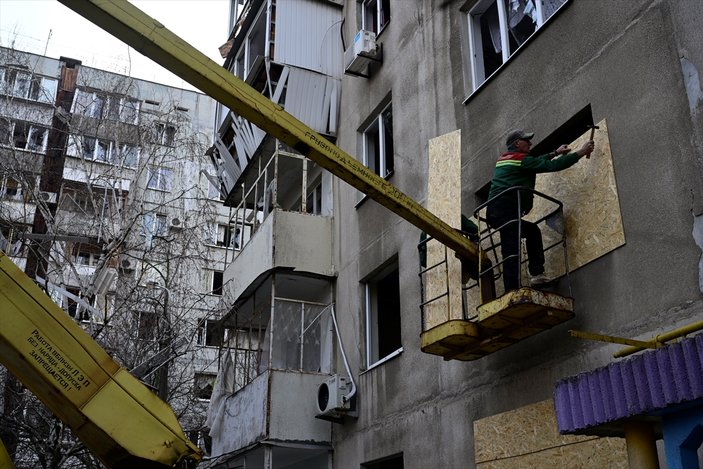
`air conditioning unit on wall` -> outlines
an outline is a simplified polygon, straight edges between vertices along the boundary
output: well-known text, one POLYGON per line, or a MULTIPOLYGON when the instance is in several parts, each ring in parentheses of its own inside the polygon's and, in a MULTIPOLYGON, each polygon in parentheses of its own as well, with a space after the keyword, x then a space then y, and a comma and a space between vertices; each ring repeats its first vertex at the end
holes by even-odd
POLYGON ((378 44, 376 42, 376 35, 373 31, 360 30, 356 35, 353 42, 350 46, 344 53, 345 72, 351 74, 362 75, 370 63, 376 61, 380 61, 380 56, 378 44))
POLYGON ((318 416, 327 417, 340 417, 351 409, 351 402, 345 401, 344 396, 349 393, 351 383, 347 378, 334 375, 324 380, 318 387, 317 394, 317 402, 318 416))
POLYGON ((175 230, 179 230, 183 228, 183 222, 180 218, 176 217, 175 217, 170 220, 169 225, 170 229, 175 230))

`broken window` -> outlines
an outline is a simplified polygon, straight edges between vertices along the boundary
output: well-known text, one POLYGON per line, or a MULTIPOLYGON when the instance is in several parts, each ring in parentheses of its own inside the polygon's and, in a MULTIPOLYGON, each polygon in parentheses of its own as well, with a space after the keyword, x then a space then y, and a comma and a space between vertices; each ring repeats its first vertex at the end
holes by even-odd
POLYGON ((77 243, 73 245, 72 251, 75 263, 78 265, 87 266, 96 266, 102 253, 101 247, 95 244, 77 243))
POLYGON ((468 12, 469 40, 470 52, 472 64, 473 89, 477 88, 492 74, 539 28, 568 0, 481 0, 468 12))
POLYGON ((392 117, 392 109, 389 103, 385 108, 372 122, 363 133, 363 163, 376 174, 382 177, 388 177, 393 171, 393 155, 394 151, 393 142, 392 117))
POLYGON ((386 358, 393 356, 402 350, 399 275, 397 260, 364 282, 366 318, 366 366, 370 367, 386 358))
POLYGON ((218 321, 209 319, 201 319, 198 323, 198 325, 196 341, 198 345, 207 346, 218 347, 222 345, 224 341, 225 333, 228 330, 222 328, 218 321))
POLYGON ((26 70, 22 70, 10 68, 7 69, 0 67, 0 91, 15 97, 47 103, 53 103, 56 94, 58 81, 52 78, 35 75, 26 70))
POLYGON ((15 122, 12 128, 12 144, 16 149, 32 151, 39 153, 43 153, 45 151, 48 137, 48 132, 46 128, 34 125, 24 122, 15 122))
POLYGON ((210 294, 215 295, 222 295, 223 291, 223 271, 212 271, 211 286, 210 294))
POLYGON ((0 250, 4 250, 7 255, 17 257, 22 257, 26 256, 26 252, 25 233, 31 233, 31 226, 22 224, 11 223, 0 219, 0 234, 3 236, 0 239, 0 250))
POLYGON ((194 388, 195 398, 209 400, 211 397, 215 380, 216 378, 216 374, 208 373, 195 373, 194 382, 194 388))
POLYGON ((153 142, 161 145, 168 146, 173 146, 175 140, 176 130, 174 126, 163 123, 154 123, 153 134, 153 142))
POLYGON ((137 331, 137 339, 145 341, 155 341, 157 336, 158 328, 158 315, 153 312, 141 311, 133 312, 133 323, 137 331))

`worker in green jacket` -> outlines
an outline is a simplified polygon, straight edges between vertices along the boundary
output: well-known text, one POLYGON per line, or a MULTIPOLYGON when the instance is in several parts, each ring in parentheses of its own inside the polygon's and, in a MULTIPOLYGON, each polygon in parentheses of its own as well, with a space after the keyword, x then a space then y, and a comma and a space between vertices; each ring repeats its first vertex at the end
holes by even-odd
POLYGON ((520 288, 520 264, 519 260, 520 238, 525 238, 528 257, 528 270, 530 274, 530 286, 537 287, 549 282, 549 278, 544 274, 544 256, 541 232, 537 225, 521 219, 532 209, 536 174, 541 173, 561 171, 575 164, 584 156, 590 155, 594 148, 594 142, 589 140, 578 150, 574 152, 566 145, 562 145, 556 150, 545 155, 533 156, 529 154, 534 133, 519 129, 509 131, 506 140, 507 152, 502 154, 496 164, 489 194, 489 204, 487 208, 487 222, 490 227, 499 230, 501 237, 501 252, 503 260, 503 279, 506 292, 520 288), (503 192, 514 187, 525 187, 532 190, 515 190, 503 192))

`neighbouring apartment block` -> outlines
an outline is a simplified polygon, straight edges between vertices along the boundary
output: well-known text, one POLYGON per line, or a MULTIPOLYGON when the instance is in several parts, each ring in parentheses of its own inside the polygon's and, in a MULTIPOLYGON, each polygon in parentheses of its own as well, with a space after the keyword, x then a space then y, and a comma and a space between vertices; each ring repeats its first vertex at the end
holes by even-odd
POLYGON ((221 324, 230 330, 207 418, 213 443, 207 467, 383 469, 445 467, 642 467, 637 460, 674 467, 698 467, 701 442, 703 353, 697 333, 703 313, 701 261, 703 198, 703 91, 699 77, 703 64, 703 9, 697 1, 643 0, 624 2, 561 0, 461 0, 444 2, 385 0, 233 0, 238 12, 226 48, 226 68, 457 229, 463 229, 462 214, 478 224, 481 249, 493 253, 489 287, 473 288, 472 272, 451 252, 425 239, 419 229, 226 108, 220 108, 216 141, 210 152, 244 241, 223 272, 230 299, 221 324), (515 292, 503 292, 499 236, 488 231, 483 210, 497 158, 506 150, 507 131, 520 127, 534 133, 534 152, 545 155, 565 143, 575 148, 592 138, 596 151, 567 171, 537 175, 535 207, 528 217, 542 228, 551 285, 509 305, 515 292), (431 270, 440 265, 446 286, 434 292, 431 270), (617 341, 657 350, 625 349, 617 341))
POLYGON ((42 268, 31 273, 63 309, 99 341, 115 358, 174 407, 191 437, 206 446, 202 429, 204 414, 218 367, 218 353, 224 334, 214 318, 222 296, 227 253, 238 249, 238 238, 211 162, 205 153, 212 143, 216 103, 206 95, 83 66, 76 60, 43 57, 2 47, 0 68, 0 223, 3 250, 23 269, 32 255, 42 268), (37 233, 36 212, 41 213, 45 227, 37 233))

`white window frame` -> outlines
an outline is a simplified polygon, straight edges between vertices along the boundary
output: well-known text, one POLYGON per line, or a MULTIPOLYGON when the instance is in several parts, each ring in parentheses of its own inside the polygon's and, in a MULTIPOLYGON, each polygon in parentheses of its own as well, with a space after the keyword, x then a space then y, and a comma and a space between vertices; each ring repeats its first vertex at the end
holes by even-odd
POLYGON ((508 60, 513 55, 532 39, 535 33, 561 8, 568 4, 570 0, 563 0, 563 3, 556 8, 549 17, 545 18, 543 0, 533 0, 537 17, 535 30, 516 50, 511 53, 509 41, 508 16, 505 5, 505 0, 480 0, 466 14, 467 23, 472 85, 472 91, 476 90, 494 74, 499 72, 508 60), (480 21, 481 17, 495 2, 497 8, 500 33, 502 64, 493 72, 486 77, 484 66, 480 21))
POLYGON ((147 188, 166 192, 170 192, 172 188, 173 176, 173 170, 170 168, 151 166, 147 168, 147 188))
MULTIPOLYGON (((200 372, 195 372, 194 376, 193 387, 195 398, 201 401, 210 401, 212 394, 207 398, 203 397, 199 394, 199 386, 201 382, 206 381, 214 388, 214 383, 218 375, 214 373, 200 372)), ((210 392, 212 393, 212 388, 210 392)))
MULTIPOLYGON (((395 271, 399 277, 400 272, 398 263, 394 262, 363 283, 364 289, 365 321, 365 352, 366 366, 367 370, 375 367, 389 360, 398 355, 403 351, 401 334, 401 345, 395 350, 390 352, 381 357, 378 349, 379 341, 379 332, 383 334, 383 331, 379 331, 377 318, 379 314, 376 301, 377 297, 377 283, 395 271)), ((398 310, 399 321, 402 325, 402 315, 400 310, 398 310)))
POLYGON ((32 124, 28 122, 20 121, 14 121, 10 123, 9 130, 11 141, 9 142, 10 146, 19 150, 29 151, 41 154, 45 153, 46 151, 48 139, 49 129, 45 127, 32 124), (24 147, 15 146, 15 132, 18 124, 28 127, 28 130, 24 147), (34 148, 31 144, 33 138, 39 130, 44 133, 43 134, 40 147, 34 148))
POLYGON ((223 292, 224 282, 224 271, 218 270, 210 270, 210 281, 208 294, 216 296, 222 296, 223 292), (215 277, 218 273, 221 277, 221 284, 219 288, 220 292, 218 293, 215 292, 215 277))
POLYGON ((389 104, 383 108, 373 120, 370 125, 365 128, 362 133, 362 141, 363 145, 362 152, 362 161, 365 166, 372 170, 378 175, 383 178, 387 178, 393 173, 394 165, 394 154, 386 155, 386 141, 389 137, 393 144, 392 137, 387 135, 383 122, 383 115, 389 110, 392 119, 392 103, 389 104), (370 164, 370 147, 369 142, 373 133, 378 133, 379 168, 373 168, 370 164))
POLYGON ((0 67, 0 92, 23 99, 49 104, 53 104, 55 99, 58 83, 58 79, 33 74, 27 70, 12 67, 10 68, 0 67), (24 86, 18 88, 17 75, 25 76, 24 86))
POLYGON ((140 154, 140 148, 135 145, 125 143, 115 144, 118 149, 114 157, 113 162, 121 166, 129 168, 136 168, 138 165, 140 154), (134 155, 132 156, 128 158, 129 155, 134 155))
MULTIPOLYGON (((363 0, 361 7, 361 29, 374 32, 377 35, 383 31, 390 21, 390 18, 386 19, 385 22, 381 23, 382 10, 384 0, 363 0), (367 21, 368 16, 375 18, 375 24, 369 25, 367 21), (371 8, 375 10, 371 12, 367 10, 371 8)), ((390 5, 388 5, 388 9, 390 9, 390 5)))
POLYGON ((176 140, 177 130, 176 126, 172 124, 167 123, 163 122, 154 122, 154 143, 161 145, 170 147, 174 146, 176 140))
MULTIPOLYGON (((217 331, 217 321, 214 320, 201 318, 198 322, 196 341, 197 345, 205 347, 219 347, 219 337, 215 337, 217 343, 214 345, 208 343, 212 338, 210 333, 211 331, 211 325, 215 330, 211 332, 217 331)), ((222 335, 224 336, 224 331, 222 335)), ((223 342, 224 344, 224 337, 223 342)))
POLYGON ((109 114, 108 98, 107 94, 79 89, 76 88, 71 113, 91 118, 101 119, 105 113, 109 114))

